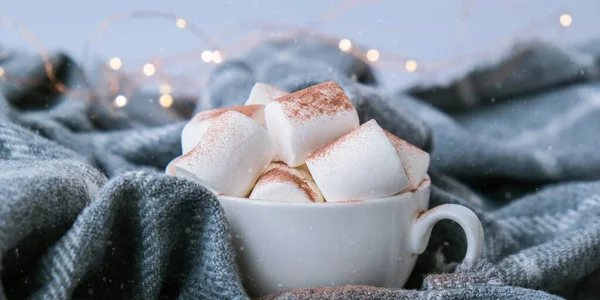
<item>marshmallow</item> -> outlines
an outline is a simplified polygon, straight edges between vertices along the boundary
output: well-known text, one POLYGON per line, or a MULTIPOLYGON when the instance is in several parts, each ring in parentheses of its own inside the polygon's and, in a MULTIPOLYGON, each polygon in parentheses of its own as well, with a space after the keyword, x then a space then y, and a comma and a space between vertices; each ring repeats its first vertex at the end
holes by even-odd
POLYGON ((259 82, 257 82, 253 87, 247 100, 245 105, 265 105, 282 96, 289 94, 289 93, 274 86, 259 82))
POLYGON ((385 131, 386 134, 392 143, 403 163, 404 169, 408 178, 410 183, 407 189, 412 190, 417 188, 425 177, 430 163, 430 157, 428 153, 420 149, 401 139, 389 132, 385 131))
POLYGON ((327 202, 355 200, 366 200, 390 196, 399 193, 409 185, 409 181, 406 175, 400 158, 391 142, 383 130, 375 120, 370 120, 355 130, 345 135, 310 155, 306 161, 309 170, 327 202))
POLYGON ((200 142, 189 152, 176 159, 173 163, 176 175, 187 178, 200 183, 212 190, 226 195, 238 197, 246 197, 251 190, 258 178, 275 156, 275 151, 267 131, 256 122, 244 114, 234 111, 227 111, 214 119, 204 134, 200 142))
POLYGON ((169 175, 174 176, 176 175, 174 166, 174 162, 180 157, 177 157, 174 159, 167 165, 165 169, 165 173, 169 175))
POLYGON ((322 195, 306 168, 291 168, 282 162, 270 163, 266 171, 261 175, 249 197, 253 199, 271 201, 298 202, 324 202, 322 195))
POLYGON ((265 119, 267 128, 273 139, 279 158, 292 168, 304 164, 308 155, 339 137, 351 131, 359 126, 358 113, 340 86, 334 82, 325 82, 276 99, 265 106, 265 119))
POLYGON ((181 135, 182 153, 185 154, 194 148, 202 138, 206 131, 210 126, 215 118, 216 118, 228 111, 236 111, 250 117, 263 126, 265 126, 264 119, 264 106, 260 105, 249 105, 245 106, 238 106, 227 108, 209 110, 198 113, 186 124, 182 131, 181 135))

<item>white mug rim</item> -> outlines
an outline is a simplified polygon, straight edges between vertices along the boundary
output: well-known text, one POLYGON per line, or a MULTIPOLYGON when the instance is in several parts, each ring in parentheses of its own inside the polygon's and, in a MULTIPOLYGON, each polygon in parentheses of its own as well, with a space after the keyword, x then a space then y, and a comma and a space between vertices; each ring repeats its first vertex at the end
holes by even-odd
POLYGON ((366 200, 355 200, 331 202, 299 202, 277 201, 269 201, 245 198, 222 195, 216 196, 219 200, 223 199, 237 204, 238 203, 246 205, 253 205, 271 207, 321 207, 323 208, 328 207, 333 208, 343 206, 352 206, 369 205, 394 200, 394 201, 407 200, 411 199, 411 195, 419 193, 430 188, 431 182, 430 177, 427 175, 416 189, 406 192, 386 197, 366 200))

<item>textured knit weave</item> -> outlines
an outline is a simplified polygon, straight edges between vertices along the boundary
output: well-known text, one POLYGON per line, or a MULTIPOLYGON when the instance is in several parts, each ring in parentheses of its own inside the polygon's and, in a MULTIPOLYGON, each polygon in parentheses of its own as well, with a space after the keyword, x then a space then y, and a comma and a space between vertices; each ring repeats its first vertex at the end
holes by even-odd
MULTIPOLYGON (((431 153, 432 206, 451 202, 468 206, 480 217, 485 231, 484 259, 471 268, 460 265, 466 246, 463 232, 454 222, 442 221, 435 227, 427 251, 420 256, 405 290, 358 286, 329 287, 295 290, 263 297, 267 299, 481 299, 600 299, 600 156, 599 152, 600 88, 594 83, 600 59, 598 41, 579 47, 561 48, 545 43, 522 44, 495 65, 485 66, 445 86, 419 87, 391 94, 378 88, 371 68, 351 55, 315 41, 307 40, 290 43, 270 43, 253 50, 239 60, 226 62, 214 72, 196 110, 244 103, 254 82, 261 81, 292 91, 328 80, 338 81, 356 105, 362 122, 375 117, 383 127, 431 153)), ((236 266, 224 216, 217 199, 199 184, 163 175, 162 170, 171 159, 180 154, 180 134, 184 121, 155 102, 133 101, 120 111, 100 102, 88 102, 63 96, 49 89, 39 59, 19 52, 0 57, 0 63, 6 73, 28 78, 36 85, 26 87, 0 80, 0 277, 0 299, 247 299, 236 266)), ((66 54, 51 55, 58 78, 77 89, 79 69, 66 54)))

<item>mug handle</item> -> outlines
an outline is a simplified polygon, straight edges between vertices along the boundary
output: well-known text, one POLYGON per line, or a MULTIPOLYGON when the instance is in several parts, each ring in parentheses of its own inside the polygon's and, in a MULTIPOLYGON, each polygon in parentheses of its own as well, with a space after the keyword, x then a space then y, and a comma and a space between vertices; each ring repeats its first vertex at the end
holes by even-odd
POLYGON ((463 262, 470 266, 481 257, 483 251, 484 237, 483 229, 479 219, 471 210, 463 206, 454 204, 444 204, 431 209, 418 216, 413 225, 412 232, 409 242, 411 249, 414 254, 418 255, 424 252, 428 244, 433 227, 439 220, 448 219, 455 221, 461 226, 465 233, 467 241, 467 250, 463 262))

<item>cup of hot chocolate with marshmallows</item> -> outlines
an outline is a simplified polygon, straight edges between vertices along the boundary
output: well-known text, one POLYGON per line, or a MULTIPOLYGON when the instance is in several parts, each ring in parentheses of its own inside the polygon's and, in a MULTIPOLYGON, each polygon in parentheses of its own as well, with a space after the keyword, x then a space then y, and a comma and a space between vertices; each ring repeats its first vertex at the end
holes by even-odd
POLYGON ((387 287, 402 287, 412 271, 417 256, 425 250, 433 226, 442 219, 454 220, 464 229, 467 239, 465 262, 471 263, 479 259, 483 248, 483 230, 474 212, 462 206, 448 204, 429 209, 430 180, 427 174, 430 155, 380 127, 375 119, 360 125, 356 110, 341 87, 334 82, 326 82, 292 93, 260 83, 254 87, 245 107, 234 107, 205 112, 190 121, 182 136, 182 143, 187 152, 172 161, 166 170, 168 174, 186 178, 202 184, 217 194, 227 218, 244 285, 251 296, 260 296, 295 288, 351 284, 387 287))

